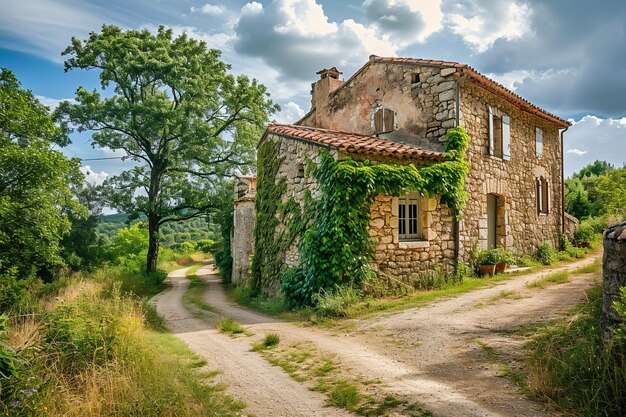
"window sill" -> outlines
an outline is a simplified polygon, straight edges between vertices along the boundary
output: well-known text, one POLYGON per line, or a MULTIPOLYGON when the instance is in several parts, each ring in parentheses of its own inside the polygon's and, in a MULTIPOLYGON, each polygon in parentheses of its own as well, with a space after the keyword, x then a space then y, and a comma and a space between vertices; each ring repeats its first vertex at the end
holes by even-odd
POLYGON ((419 240, 421 241, 400 241, 399 244, 399 248, 402 249, 408 249, 423 248, 427 248, 431 247, 429 241, 423 240, 419 240))

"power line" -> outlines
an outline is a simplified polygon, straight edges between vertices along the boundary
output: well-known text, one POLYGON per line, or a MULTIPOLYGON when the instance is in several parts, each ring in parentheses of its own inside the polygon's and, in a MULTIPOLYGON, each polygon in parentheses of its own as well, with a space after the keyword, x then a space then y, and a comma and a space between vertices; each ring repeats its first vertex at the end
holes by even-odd
POLYGON ((103 158, 98 158, 80 159, 83 161, 91 161, 106 160, 123 159, 126 157, 105 157, 103 158))

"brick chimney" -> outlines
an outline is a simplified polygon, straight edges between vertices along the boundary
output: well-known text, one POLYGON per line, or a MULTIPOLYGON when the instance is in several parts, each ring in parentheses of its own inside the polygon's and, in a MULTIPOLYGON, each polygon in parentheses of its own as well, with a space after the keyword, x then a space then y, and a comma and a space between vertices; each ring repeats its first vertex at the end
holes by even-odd
POLYGON ((344 84, 344 82, 338 78, 342 73, 335 67, 328 69, 324 68, 316 73, 321 77, 317 82, 312 83, 312 107, 316 107, 316 127, 325 127, 325 123, 323 123, 323 118, 325 114, 328 103, 329 94, 344 84))

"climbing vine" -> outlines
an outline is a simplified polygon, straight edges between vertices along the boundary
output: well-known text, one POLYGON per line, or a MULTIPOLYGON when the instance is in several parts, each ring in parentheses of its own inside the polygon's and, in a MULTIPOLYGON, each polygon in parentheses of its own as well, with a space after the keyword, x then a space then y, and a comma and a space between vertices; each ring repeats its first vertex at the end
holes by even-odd
MULTIPOLYGON (((285 177, 277 178, 278 171, 285 158, 280 158, 280 144, 272 141, 264 141, 258 148, 258 160, 263 162, 257 168, 257 193, 255 199, 255 207, 257 213, 255 231, 255 252, 252 262, 252 280, 251 285, 255 293, 263 292, 270 293, 277 287, 283 271, 284 257, 285 252, 298 236, 302 236, 310 222, 312 210, 302 210, 301 205, 292 197, 282 202, 287 186, 285 177)), ((310 193, 306 191, 303 206, 308 207, 312 199, 310 193)))
MULTIPOLYGON (((463 128, 458 127, 447 131, 445 160, 419 169, 411 165, 402 165, 385 163, 375 164, 370 161, 335 160, 327 153, 322 154, 321 162, 314 172, 320 187, 320 199, 308 207, 316 213, 311 225, 307 229, 300 244, 300 262, 297 267, 286 272, 281 279, 281 291, 290 306, 295 307, 311 304, 313 295, 322 290, 332 290, 339 284, 360 284, 369 271, 368 264, 373 257, 373 243, 367 231, 370 218, 370 206, 374 197, 379 194, 398 196, 407 191, 415 191, 431 196, 440 194, 441 201, 456 212, 463 207, 468 197, 463 184, 470 167, 464 158, 468 143, 468 136, 463 128)), ((260 217, 269 214, 258 211, 260 217)), ((272 259, 278 262, 282 259, 272 259)))

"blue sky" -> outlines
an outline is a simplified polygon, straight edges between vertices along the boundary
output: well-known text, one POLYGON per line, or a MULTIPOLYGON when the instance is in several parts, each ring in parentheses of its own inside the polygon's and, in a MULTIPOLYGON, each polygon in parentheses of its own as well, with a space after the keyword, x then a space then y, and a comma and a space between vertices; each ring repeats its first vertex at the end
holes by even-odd
MULTIPOLYGON (((470 64, 479 71, 497 80, 538 105, 575 123, 566 134, 565 157, 566 176, 598 158, 620 166, 626 162, 626 1, 453 0, 363 0, 337 1, 309 0, 232 1, 152 0, 119 1, 71 0, 0 0, 0 66, 14 70, 21 82, 45 103, 53 107, 62 99, 71 99, 78 87, 99 88, 97 73, 85 71, 63 72, 61 51, 69 44, 72 35, 84 40, 90 31, 98 31, 103 23, 118 25, 125 28, 154 30, 161 24, 205 41, 207 45, 223 51, 223 60, 231 64, 234 72, 251 75, 267 85, 272 96, 283 108, 276 118, 280 122, 293 122, 310 107, 310 83, 316 79, 315 70, 336 65, 348 78, 372 53, 383 56, 404 56, 451 60, 470 64)), ((73 143, 64 151, 69 155, 88 159, 115 156, 110 150, 91 149, 89 133, 73 135, 73 143)), ((83 161, 89 180, 96 182, 120 171, 128 161, 83 161)))

